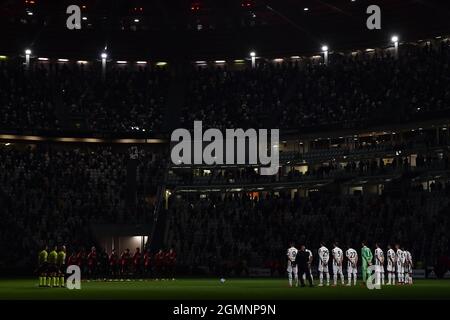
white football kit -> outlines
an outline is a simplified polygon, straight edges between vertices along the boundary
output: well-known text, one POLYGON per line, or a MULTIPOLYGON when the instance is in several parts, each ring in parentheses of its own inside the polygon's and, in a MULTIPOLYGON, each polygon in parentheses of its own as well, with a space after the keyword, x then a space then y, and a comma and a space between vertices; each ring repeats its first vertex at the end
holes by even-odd
POLYGON ((296 258, 298 251, 295 247, 292 247, 288 249, 287 254, 288 259, 287 264, 287 269, 288 275, 289 285, 292 286, 292 274, 294 274, 295 285, 298 286, 298 268, 296 262, 296 258))
POLYGON ((392 248, 388 250, 387 255, 387 263, 388 281, 388 285, 395 284, 395 279, 396 263, 397 257, 395 252, 392 248))
POLYGON ((356 250, 351 248, 349 248, 346 252, 346 256, 348 260, 347 265, 348 280, 348 284, 346 285, 351 285, 352 274, 353 275, 354 283, 354 285, 356 285, 357 275, 357 267, 358 255, 356 250))
POLYGON ((412 261, 412 257, 411 253, 407 250, 404 251, 405 259, 405 266, 404 270, 405 274, 405 283, 412 284, 412 265, 413 267, 412 261))
POLYGON ((404 281, 404 274, 405 256, 404 251, 400 250, 402 249, 397 249, 396 254, 397 259, 396 260, 396 266, 398 282, 401 283, 405 282, 404 281))
POLYGON ((341 278, 341 283, 344 284, 344 278, 342 270, 343 258, 343 252, 340 248, 336 247, 332 249, 333 263, 332 262, 333 268, 333 277, 334 285, 338 284, 337 283, 337 278, 339 274, 341 278))
POLYGON ((325 272, 327 280, 327 285, 329 285, 329 277, 330 279, 328 267, 329 257, 329 251, 325 246, 321 246, 318 251, 319 259, 318 272, 319 270, 319 279, 320 281, 319 286, 323 286, 323 275, 325 272))
POLYGON ((404 272, 407 273, 412 273, 412 257, 410 252, 406 250, 405 252, 404 250, 405 258, 405 268, 404 272))
POLYGON ((395 272, 396 262, 397 257, 395 252, 393 249, 389 249, 387 253, 387 271, 390 272, 395 272))
POLYGON ((376 273, 377 281, 379 280, 377 279, 381 280, 381 284, 384 285, 384 253, 382 249, 380 248, 376 248, 375 251, 375 262, 376 270, 375 270, 377 274, 376 273))

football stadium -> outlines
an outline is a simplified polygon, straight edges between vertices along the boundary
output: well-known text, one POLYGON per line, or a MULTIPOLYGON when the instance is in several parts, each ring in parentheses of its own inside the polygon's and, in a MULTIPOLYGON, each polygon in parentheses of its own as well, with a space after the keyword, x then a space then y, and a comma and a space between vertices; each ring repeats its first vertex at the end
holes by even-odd
POLYGON ((170 1, 148 0, 7 0, 0 9, 0 300, 256 300, 450 300, 450 4, 443 1, 382 0, 184 0, 170 1))

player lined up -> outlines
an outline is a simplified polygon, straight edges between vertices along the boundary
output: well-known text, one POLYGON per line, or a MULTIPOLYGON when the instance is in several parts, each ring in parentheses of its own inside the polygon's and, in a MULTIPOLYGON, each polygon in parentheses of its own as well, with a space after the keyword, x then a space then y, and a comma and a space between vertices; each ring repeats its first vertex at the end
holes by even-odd
MULTIPOLYGON (((384 253, 379 243, 375 243, 375 256, 365 242, 362 242, 361 255, 361 269, 362 279, 365 283, 370 273, 370 268, 375 257, 375 276, 376 282, 385 285, 385 274, 384 269, 386 264, 388 278, 387 285, 394 285, 396 280, 398 284, 412 284, 412 267, 413 265, 411 253, 398 244, 395 245, 395 251, 389 244, 387 254, 387 262, 386 262, 384 253)), ((344 262, 344 252, 335 241, 330 258, 330 253, 325 243, 321 243, 318 252, 318 262, 319 286, 323 286, 325 279, 325 283, 328 287, 330 283, 329 263, 332 258, 333 286, 336 286, 339 277, 342 285, 346 284, 343 270, 344 262)), ((311 269, 313 258, 312 252, 302 245, 300 250, 297 250, 292 243, 287 252, 287 268, 289 284, 292 288, 293 285, 298 286, 299 282, 298 272, 300 271, 300 280, 303 287, 304 285, 304 280, 307 279, 312 287, 313 281, 311 269)), ((345 257, 347 260, 347 286, 356 285, 357 281, 358 265, 359 257, 357 251, 350 247, 345 252, 345 257)))
POLYGON ((109 256, 105 252, 98 254, 94 246, 88 254, 83 250, 76 252, 72 252, 70 256, 66 259, 66 249, 64 245, 59 248, 55 246, 53 250, 49 252, 47 246, 39 252, 38 261, 39 287, 64 287, 65 283, 66 266, 73 265, 77 265, 80 269, 82 273, 82 277, 86 279, 122 279, 137 278, 174 279, 176 263, 176 253, 172 248, 164 252, 161 248, 154 256, 148 249, 143 255, 138 247, 132 256, 129 249, 124 250, 120 256, 114 248, 109 256))
POLYGON ((44 249, 39 252, 38 259, 39 286, 64 287, 65 283, 65 272, 66 250, 65 246, 61 246, 58 252, 58 247, 56 246, 48 254, 48 249, 47 245, 44 249))

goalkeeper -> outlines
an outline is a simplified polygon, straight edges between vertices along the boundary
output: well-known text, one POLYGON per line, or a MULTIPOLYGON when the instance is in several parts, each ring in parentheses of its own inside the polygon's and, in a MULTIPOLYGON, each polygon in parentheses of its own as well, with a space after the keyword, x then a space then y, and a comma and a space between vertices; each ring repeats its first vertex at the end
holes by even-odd
POLYGON ((368 267, 372 265, 372 261, 373 257, 371 250, 366 245, 365 241, 363 242, 362 243, 361 255, 362 259, 362 278, 365 283, 369 274, 368 271, 368 267))

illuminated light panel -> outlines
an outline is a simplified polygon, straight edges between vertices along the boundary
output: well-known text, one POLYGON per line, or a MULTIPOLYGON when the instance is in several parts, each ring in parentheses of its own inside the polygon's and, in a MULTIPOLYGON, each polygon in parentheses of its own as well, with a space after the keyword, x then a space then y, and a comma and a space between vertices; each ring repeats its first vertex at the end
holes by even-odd
POLYGON ((167 140, 159 139, 146 139, 146 143, 154 144, 161 143, 165 143, 166 141, 167 140))
POLYGON ((113 141, 117 143, 122 143, 126 144, 131 143, 145 143, 145 140, 141 139, 118 139, 113 141))
POLYGON ((215 60, 215 63, 218 64, 223 64, 227 62, 224 60, 215 60))
POLYGON ((157 61, 156 66, 166 66, 167 64, 167 62, 162 62, 164 61, 160 62, 158 62, 157 61))
POLYGON ((119 64, 125 64, 129 63, 126 61, 120 60, 115 63, 119 64))
POLYGON ((77 63, 82 64, 87 64, 88 62, 89 61, 82 60, 78 60, 77 63))
POLYGON ((7 135, 0 135, 0 139, 11 140, 22 140, 37 141, 41 141, 45 140, 45 138, 38 136, 29 136, 15 135, 11 135, 5 134, 7 135))
POLYGON ((145 61, 137 61, 136 64, 144 65, 148 63, 145 61))
POLYGON ((101 139, 97 138, 77 138, 67 137, 64 137, 60 138, 56 138, 53 140, 60 142, 79 142, 92 143, 96 143, 105 142, 101 139))
POLYGON ((43 57, 38 57, 38 60, 41 61, 47 61, 50 59, 43 57))
POLYGON ((60 59, 59 57, 58 62, 69 62, 69 59, 61 58, 60 59))

